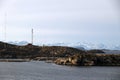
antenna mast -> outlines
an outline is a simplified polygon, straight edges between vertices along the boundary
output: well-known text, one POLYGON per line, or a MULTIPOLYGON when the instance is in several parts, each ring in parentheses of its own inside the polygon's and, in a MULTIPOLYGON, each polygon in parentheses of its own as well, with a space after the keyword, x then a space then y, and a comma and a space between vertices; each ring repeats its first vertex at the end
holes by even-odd
POLYGON ((7 19, 6 21, 7 17, 7 14, 5 12, 5 16, 4 27, 4 31, 5 29, 4 34, 4 41, 6 41, 6 27, 7 21, 6 23, 7 19))
MULTIPOLYGON (((6 41, 6 26, 7 22, 6 24, 7 19, 6 21, 7 17, 6 19, 7 15, 6 13, 5 13, 4 26, 4 41, 5 43, 6 41)), ((6 42, 5 44, 4 43, 4 48, 8 47, 7 46, 6 42)))
POLYGON ((33 29, 32 27, 31 34, 31 44, 33 44, 33 32, 34 34, 33 29))

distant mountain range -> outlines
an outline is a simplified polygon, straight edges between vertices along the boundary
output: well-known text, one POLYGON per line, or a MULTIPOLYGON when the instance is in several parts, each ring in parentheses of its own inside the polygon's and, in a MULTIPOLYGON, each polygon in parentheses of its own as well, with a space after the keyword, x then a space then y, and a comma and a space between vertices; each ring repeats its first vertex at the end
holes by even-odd
POLYGON ((10 41, 7 43, 17 45, 23 46, 21 45, 27 45, 29 43, 26 41, 10 41))
MULTIPOLYGON (((45 44, 43 45, 50 46, 67 46, 77 48, 83 50, 87 49, 85 50, 93 49, 105 49, 110 50, 108 49, 113 50, 120 50, 120 45, 115 46, 117 45, 115 45, 111 46, 103 44, 97 44, 87 43, 83 43, 77 42, 79 43, 57 43, 45 44)), ((25 45, 26 45, 30 42, 24 41, 10 41, 7 43, 18 45, 22 45, 20 46, 25 45)), ((36 44, 37 45, 43 46, 42 45, 44 44, 38 44, 40 43, 36 44)))

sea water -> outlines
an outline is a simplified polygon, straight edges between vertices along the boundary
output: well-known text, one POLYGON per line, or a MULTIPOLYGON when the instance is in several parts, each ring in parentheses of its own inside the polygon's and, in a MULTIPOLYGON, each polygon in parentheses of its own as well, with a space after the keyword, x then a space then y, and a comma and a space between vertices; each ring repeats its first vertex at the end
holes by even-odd
POLYGON ((30 62, 0 62, 0 80, 120 80, 120 67, 104 67, 98 66, 84 67, 68 66, 57 65, 53 63, 46 63, 43 61, 32 61, 30 62))

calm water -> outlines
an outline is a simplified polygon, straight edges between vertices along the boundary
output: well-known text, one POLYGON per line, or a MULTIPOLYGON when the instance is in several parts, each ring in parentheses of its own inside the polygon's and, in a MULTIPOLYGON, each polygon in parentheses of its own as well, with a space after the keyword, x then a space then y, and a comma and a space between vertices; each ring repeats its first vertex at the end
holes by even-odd
POLYGON ((76 67, 64 66, 56 65, 52 63, 48 63, 35 61, 36 62, 32 61, 34 62, 20 62, 22 63, 16 62, 0 62, 0 80, 120 80, 120 67, 76 67))

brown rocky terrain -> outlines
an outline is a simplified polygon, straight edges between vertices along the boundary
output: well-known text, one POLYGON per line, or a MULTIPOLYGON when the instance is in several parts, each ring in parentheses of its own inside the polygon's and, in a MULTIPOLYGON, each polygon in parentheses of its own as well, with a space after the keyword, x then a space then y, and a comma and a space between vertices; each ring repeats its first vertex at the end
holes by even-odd
POLYGON ((120 66, 120 54, 75 54, 75 55, 65 58, 58 58, 55 62, 56 64, 65 65, 69 65, 84 66, 120 66))
MULTIPOLYGON (((26 59, 33 60, 55 60, 53 61, 57 64, 64 65, 68 65, 85 66, 120 66, 120 54, 105 54, 104 51, 100 50, 91 50, 85 51, 87 50, 81 50, 74 48, 70 47, 56 46, 37 46, 30 44, 23 46, 19 46, 6 43, 0 42, 0 57, 1 61, 5 61, 2 59, 20 59, 17 61, 21 61, 21 59, 25 59, 23 61, 26 59)), ((10 61, 11 63, 11 60, 10 61)))
POLYGON ((0 42, 0 58, 28 58, 33 59, 37 57, 64 57, 71 56, 77 53, 82 54, 87 53, 84 51, 73 48, 69 47, 55 46, 36 46, 29 44, 24 46, 20 46, 8 44, 6 43, 0 42))

